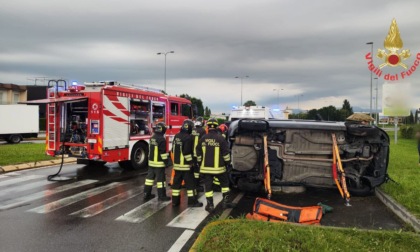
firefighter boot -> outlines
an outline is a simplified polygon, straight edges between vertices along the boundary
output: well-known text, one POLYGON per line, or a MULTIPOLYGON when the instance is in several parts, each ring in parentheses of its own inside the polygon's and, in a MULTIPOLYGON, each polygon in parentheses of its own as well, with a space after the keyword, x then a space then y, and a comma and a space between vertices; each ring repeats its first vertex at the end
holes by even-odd
POLYGON ((147 201, 154 198, 155 196, 155 195, 151 193, 152 189, 152 186, 145 186, 144 189, 144 193, 143 200, 146 201, 147 201))
POLYGON ((231 202, 230 200, 229 193, 223 193, 223 201, 222 205, 223 209, 232 208, 236 207, 236 204, 231 202))
POLYGON ((207 198, 207 204, 205 208, 205 210, 209 212, 210 213, 212 213, 213 212, 215 208, 214 209, 213 198, 207 198))
POLYGON ((203 205, 203 203, 199 202, 195 196, 191 196, 193 197, 188 197, 188 207, 202 207, 203 205))
POLYGON ((166 189, 164 188, 158 188, 158 201, 168 201, 172 199, 166 195, 166 189))
POLYGON ((175 207, 179 206, 180 204, 180 197, 178 196, 172 196, 172 206, 175 207))

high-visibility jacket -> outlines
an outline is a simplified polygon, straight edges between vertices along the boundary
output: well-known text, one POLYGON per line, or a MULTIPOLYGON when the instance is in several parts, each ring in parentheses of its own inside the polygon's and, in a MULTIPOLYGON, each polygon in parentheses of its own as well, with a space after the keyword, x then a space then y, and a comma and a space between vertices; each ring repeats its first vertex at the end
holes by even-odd
POLYGON ((210 132, 205 135, 200 139, 198 144, 196 148, 197 158, 197 162, 201 163, 200 168, 200 173, 207 174, 220 174, 226 171, 226 165, 230 163, 230 155, 227 143, 225 139, 213 129, 208 131, 210 132))
POLYGON ((193 157, 197 158, 196 151, 196 147, 198 144, 198 143, 202 136, 206 134, 206 132, 204 128, 202 127, 198 127, 196 126, 192 131, 191 135, 193 136, 194 145, 193 146, 193 157))
POLYGON ((192 161, 193 149, 193 145, 192 136, 189 134, 185 132, 179 132, 179 133, 175 135, 172 145, 172 151, 174 156, 173 167, 174 170, 187 171, 189 171, 191 167, 192 161))
POLYGON ((164 168, 168 162, 169 155, 166 151, 166 141, 163 135, 159 133, 155 133, 151 138, 149 142, 149 152, 148 163, 149 167, 158 168, 164 168))

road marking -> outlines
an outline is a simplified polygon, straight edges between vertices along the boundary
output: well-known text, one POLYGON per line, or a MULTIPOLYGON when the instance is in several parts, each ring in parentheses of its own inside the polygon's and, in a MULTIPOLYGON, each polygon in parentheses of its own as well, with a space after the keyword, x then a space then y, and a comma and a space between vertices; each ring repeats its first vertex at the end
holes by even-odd
POLYGON ((79 217, 86 218, 92 217, 103 212, 104 211, 123 202, 140 194, 143 192, 143 186, 141 186, 116 195, 105 200, 90 206, 78 211, 74 212, 69 215, 71 215, 79 217))
POLYGON ((107 185, 96 188, 91 189, 62 199, 49 203, 45 205, 28 210, 28 212, 33 212, 43 214, 51 212, 72 204, 76 203, 77 202, 94 196, 104 192, 122 185, 123 183, 118 182, 114 182, 107 185))
POLYGON ((171 204, 171 201, 162 202, 160 201, 156 198, 153 199, 143 204, 124 214, 115 219, 115 220, 119 221, 123 221, 133 223, 140 223, 160 210, 170 204, 171 204))
POLYGON ((32 189, 54 183, 50 181, 44 180, 40 181, 34 182, 27 184, 21 185, 21 186, 4 189, 3 188, 0 192, 0 197, 8 194, 12 194, 32 189))
POLYGON ((30 176, 25 176, 2 181, 0 182, 0 186, 6 186, 11 184, 15 184, 26 181, 40 178, 45 176, 37 175, 28 175, 30 176))
POLYGON ((191 237, 194 233, 194 231, 192 230, 185 230, 181 235, 171 247, 168 251, 169 252, 176 252, 181 251, 181 250, 191 237))
POLYGON ((59 193, 79 187, 97 182, 97 180, 81 180, 83 181, 78 181, 74 183, 68 184, 51 189, 42 191, 40 192, 29 195, 14 199, 9 202, 5 202, 5 204, 0 205, 0 210, 5 210, 13 208, 24 205, 31 201, 50 196, 59 193))
MULTIPOLYGON (((190 207, 185 210, 171 221, 171 222, 167 224, 167 226, 172 227, 191 229, 195 229, 209 214, 206 210, 205 212, 204 205, 203 207, 199 208, 190 207)), ((213 201, 214 199, 214 205, 217 206, 222 200, 222 193, 215 193, 214 196, 213 201)), ((206 198, 204 194, 199 198, 199 202, 206 201, 206 198)))

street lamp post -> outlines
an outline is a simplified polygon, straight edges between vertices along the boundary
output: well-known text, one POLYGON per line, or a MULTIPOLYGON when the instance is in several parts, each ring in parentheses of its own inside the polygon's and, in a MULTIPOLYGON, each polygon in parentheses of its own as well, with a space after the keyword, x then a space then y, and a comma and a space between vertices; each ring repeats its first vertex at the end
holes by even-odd
POLYGON ((244 105, 243 104, 242 102, 243 92, 243 79, 245 78, 249 78, 249 76, 240 76, 242 77, 237 76, 234 78, 240 78, 241 80, 241 99, 240 106, 244 105))
POLYGON ((298 104, 298 112, 299 110, 298 115, 298 119, 300 119, 300 97, 304 95, 302 94, 298 95, 297 94, 298 104))
MULTIPOLYGON (((372 71, 370 71, 370 116, 372 116, 372 71)), ((373 63, 373 42, 368 42, 365 44, 371 45, 371 53, 372 65, 373 63)))
POLYGON ((277 91, 277 104, 279 107, 280 110, 279 96, 279 94, 280 90, 284 90, 282 89, 278 89, 280 88, 276 89, 273 89, 273 91, 277 91))
POLYGON ((166 94, 166 58, 167 54, 172 53, 174 53, 174 51, 170 51, 168 52, 158 52, 157 55, 164 55, 165 57, 164 72, 164 91, 166 94))

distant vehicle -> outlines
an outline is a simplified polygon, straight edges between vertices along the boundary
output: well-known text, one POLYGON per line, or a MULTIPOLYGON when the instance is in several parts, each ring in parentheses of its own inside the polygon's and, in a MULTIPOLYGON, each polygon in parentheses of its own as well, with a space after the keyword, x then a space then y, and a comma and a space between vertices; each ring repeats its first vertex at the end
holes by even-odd
POLYGON ((246 119, 244 118, 251 119, 271 119, 275 118, 270 108, 262 106, 241 106, 231 110, 228 120, 229 121, 234 121, 240 119, 246 119))
POLYGON ((375 126, 341 122, 292 120, 275 120, 243 119, 231 122, 228 133, 232 159, 232 168, 230 174, 232 184, 239 189, 249 191, 258 191, 264 187, 265 154, 264 149, 266 142, 270 171, 270 181, 273 186, 299 186, 333 188, 336 186, 332 167, 333 161, 333 144, 332 135, 335 135, 336 140, 348 190, 351 194, 361 196, 370 194, 374 188, 384 183, 387 177, 387 170, 389 158, 389 137, 386 132, 375 126))
POLYGON ((15 105, 0 105, 0 139, 3 139, 9 143, 16 144, 23 140, 23 138, 37 138, 39 131, 39 106, 15 105))

